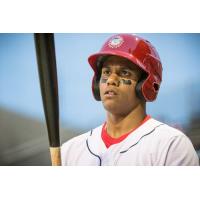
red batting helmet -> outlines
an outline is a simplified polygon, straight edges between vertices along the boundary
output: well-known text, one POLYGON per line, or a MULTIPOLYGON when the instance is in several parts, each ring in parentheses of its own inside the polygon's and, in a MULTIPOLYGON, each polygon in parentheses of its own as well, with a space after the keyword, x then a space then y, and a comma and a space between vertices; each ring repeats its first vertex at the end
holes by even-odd
POLYGON ((101 74, 100 69, 105 58, 110 55, 120 56, 129 60, 135 64, 141 69, 145 72, 146 76, 136 84, 136 93, 138 96, 146 101, 152 101, 156 99, 158 92, 162 79, 162 66, 159 55, 156 50, 149 41, 135 35, 129 34, 119 34, 111 37, 107 40, 99 52, 90 56, 88 59, 88 61, 94 71, 94 75, 92 83, 92 88, 93 94, 96 100, 100 101, 99 83, 101 74))

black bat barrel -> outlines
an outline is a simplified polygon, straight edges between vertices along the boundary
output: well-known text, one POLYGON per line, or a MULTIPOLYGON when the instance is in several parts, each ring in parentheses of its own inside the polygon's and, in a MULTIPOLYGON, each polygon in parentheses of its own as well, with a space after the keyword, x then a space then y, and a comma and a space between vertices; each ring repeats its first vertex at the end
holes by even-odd
POLYGON ((54 35, 51 33, 35 33, 34 35, 36 51, 37 56, 38 68, 40 83, 41 90, 45 115, 47 125, 50 147, 59 147, 60 145, 59 132, 59 111, 58 88, 57 78, 56 61, 55 50, 54 39, 54 35))

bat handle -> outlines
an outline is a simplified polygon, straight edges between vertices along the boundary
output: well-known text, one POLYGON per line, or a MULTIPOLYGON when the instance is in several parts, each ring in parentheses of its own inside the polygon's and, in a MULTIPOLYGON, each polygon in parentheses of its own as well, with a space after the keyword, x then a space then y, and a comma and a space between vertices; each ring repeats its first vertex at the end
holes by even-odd
POLYGON ((61 166, 61 160, 60 147, 50 147, 50 152, 51 158, 52 166, 61 166))

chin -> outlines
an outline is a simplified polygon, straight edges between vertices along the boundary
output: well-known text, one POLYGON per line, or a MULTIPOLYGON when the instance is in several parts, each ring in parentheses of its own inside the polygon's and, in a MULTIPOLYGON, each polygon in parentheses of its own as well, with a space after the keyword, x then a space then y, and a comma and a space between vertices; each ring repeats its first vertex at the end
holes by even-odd
POLYGON ((126 115, 133 111, 137 107, 139 106, 139 102, 132 103, 128 102, 126 104, 115 101, 109 100, 104 100, 106 101, 102 101, 102 103, 106 111, 115 115, 126 115))
POLYGON ((109 101, 109 103, 107 100, 106 102, 102 102, 105 109, 106 110, 109 112, 113 113, 115 111, 119 108, 119 105, 117 103, 109 101))
POLYGON ((114 114, 115 115, 119 115, 123 114, 125 110, 121 107, 122 106, 116 103, 117 102, 105 101, 107 102, 103 102, 104 109, 108 112, 114 114))

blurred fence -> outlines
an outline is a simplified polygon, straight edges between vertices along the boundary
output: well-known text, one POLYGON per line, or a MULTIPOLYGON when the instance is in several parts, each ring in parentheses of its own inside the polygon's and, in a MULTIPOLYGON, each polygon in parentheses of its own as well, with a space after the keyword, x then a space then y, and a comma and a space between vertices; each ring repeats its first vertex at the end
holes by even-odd
MULTIPOLYGON (((4 109, 0 109, 0 165, 9 166, 17 165, 24 166, 47 166, 51 164, 49 153, 49 148, 48 137, 45 123, 25 116, 20 115, 20 114, 8 111, 4 109)), ((61 138, 61 143, 76 135, 70 130, 62 129, 62 127, 60 132, 61 138)))

